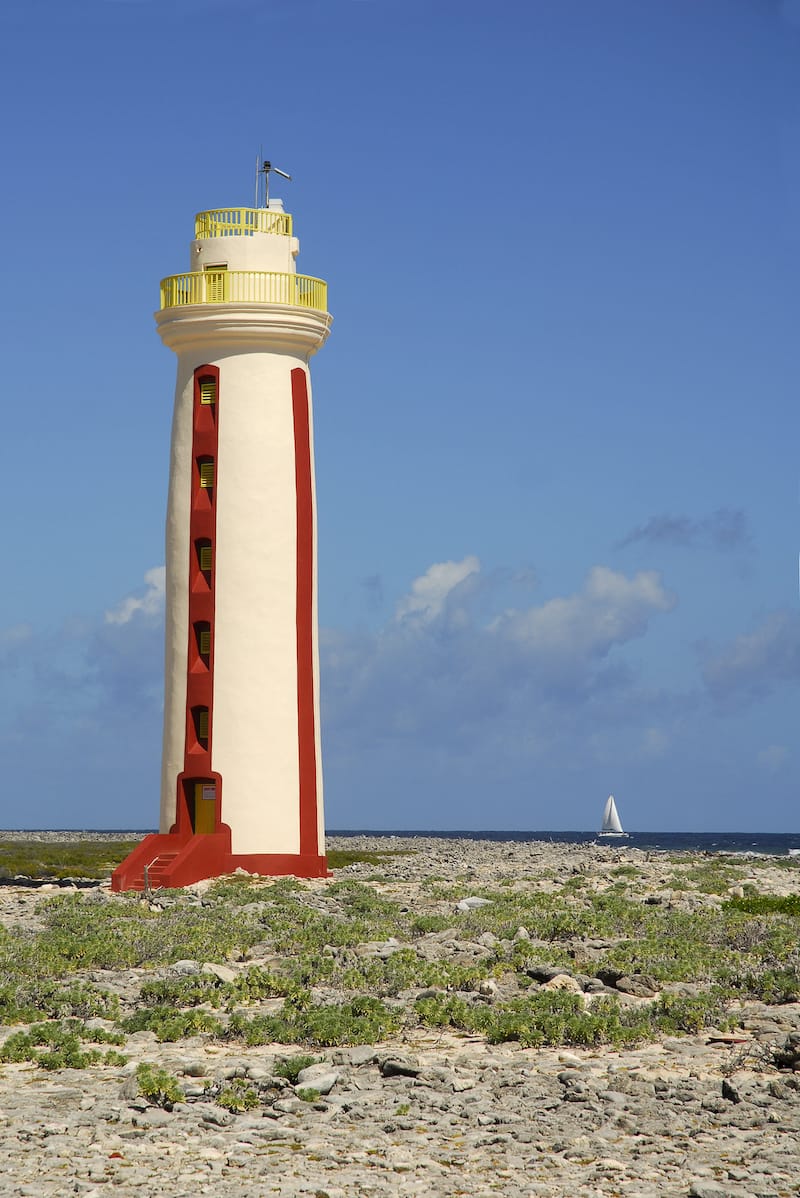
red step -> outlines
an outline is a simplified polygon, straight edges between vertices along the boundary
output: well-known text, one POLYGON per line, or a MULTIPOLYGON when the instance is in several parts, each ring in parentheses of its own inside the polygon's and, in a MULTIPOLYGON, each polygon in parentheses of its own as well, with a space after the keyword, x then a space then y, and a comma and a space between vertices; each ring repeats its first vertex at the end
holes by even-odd
MULTIPOLYGON (((171 864, 178 855, 177 851, 161 853, 147 866, 147 875, 150 888, 160 888, 164 883, 171 864)), ((130 888, 139 891, 144 891, 145 887, 144 870, 141 876, 135 879, 130 888)))

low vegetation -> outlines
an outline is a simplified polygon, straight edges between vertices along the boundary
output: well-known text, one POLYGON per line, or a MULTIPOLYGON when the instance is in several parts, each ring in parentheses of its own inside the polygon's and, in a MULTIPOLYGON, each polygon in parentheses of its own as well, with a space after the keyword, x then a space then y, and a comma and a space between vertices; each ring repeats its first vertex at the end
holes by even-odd
POLYGON ((184 1092, 177 1078, 162 1068, 150 1063, 145 1062, 138 1065, 136 1072, 139 1093, 152 1104, 170 1110, 174 1104, 183 1100, 184 1092))
POLYGON ((32 1024, 26 1032, 14 1032, 7 1038, 0 1049, 0 1060, 4 1062, 32 1062, 45 1069, 52 1070, 67 1068, 80 1069, 92 1064, 123 1065, 128 1058, 114 1050, 102 1050, 94 1046, 98 1044, 124 1044, 125 1036, 100 1029, 89 1029, 78 1020, 32 1024))
POLYGON ((65 879, 101 879, 110 875, 113 870, 137 845, 137 840, 123 841, 119 840, 97 841, 80 840, 51 842, 32 839, 28 840, 0 840, 0 882, 19 877, 56 880, 65 879))
MULTIPOLYGON (((735 1027, 746 1002, 783 1003, 800 1000, 800 861, 782 865, 780 895, 760 889, 758 867, 732 859, 665 858, 661 891, 644 894, 640 872, 633 863, 531 880, 503 877, 487 888, 462 879, 431 878, 412 894, 403 881, 338 878, 307 884, 288 878, 271 882, 238 876, 216 882, 201 891, 159 891, 156 903, 92 890, 40 898, 34 928, 0 928, 0 1022, 14 1028, 0 1046, 0 1061, 54 1069, 120 1064, 127 1036, 151 1032, 160 1043, 200 1037, 231 1045, 296 1047, 275 1064, 273 1086, 297 1085, 301 1070, 319 1059, 312 1053, 333 1046, 377 1043, 416 1029, 436 1029, 529 1047, 553 1045, 629 1045, 668 1035, 735 1027), (543 987, 547 972, 561 968, 577 979, 576 990, 543 987), (138 970, 136 992, 114 991, 114 972, 138 970), (486 904, 459 911, 458 901, 472 894, 486 904), (576 992, 591 979, 590 993, 576 992), (170 972, 177 961, 193 963, 170 972)), ((166 1107, 184 1098, 179 1081, 151 1065, 140 1065, 135 1076, 145 1100, 166 1107)), ((207 1093, 231 1113, 259 1104, 259 1087, 236 1077, 207 1093)), ((311 1085, 296 1093, 308 1102, 320 1097, 311 1085)), ((367 865, 386 863, 387 854, 371 854, 367 865)), ((44 846, 63 855, 63 845, 44 846)))
MULTIPOLYGON (((48 841, 32 837, 28 839, 0 840, 0 882, 20 878, 57 881, 65 879, 82 880, 96 880, 106 878, 133 850, 139 842, 135 840, 87 840, 83 839, 48 841)), ((331 850, 328 855, 330 869, 341 869, 358 861, 378 865, 391 858, 404 855, 404 850, 389 850, 373 852, 349 850, 331 850)))

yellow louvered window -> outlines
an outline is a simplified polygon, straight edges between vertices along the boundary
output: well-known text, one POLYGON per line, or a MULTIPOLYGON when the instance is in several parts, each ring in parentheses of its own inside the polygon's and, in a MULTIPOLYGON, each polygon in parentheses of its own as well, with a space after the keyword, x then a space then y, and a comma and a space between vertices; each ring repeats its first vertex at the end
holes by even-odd
POLYGON ((201 571, 210 572, 212 568, 212 549, 211 545, 202 545, 199 550, 199 566, 201 571))
POLYGON ((203 461, 199 463, 200 483, 200 487, 204 489, 209 489, 214 486, 215 478, 215 464, 212 458, 203 461))
POLYGON ((203 741, 208 741, 209 725, 209 713, 207 708, 203 708, 198 712, 197 730, 198 740, 203 741))
POLYGON ((215 379, 211 378, 202 378, 199 383, 200 401, 201 405, 212 405, 216 403, 217 393, 217 384, 215 379))
POLYGON ((210 630, 201 630, 199 634, 199 651, 202 656, 209 656, 211 645, 211 635, 210 630))

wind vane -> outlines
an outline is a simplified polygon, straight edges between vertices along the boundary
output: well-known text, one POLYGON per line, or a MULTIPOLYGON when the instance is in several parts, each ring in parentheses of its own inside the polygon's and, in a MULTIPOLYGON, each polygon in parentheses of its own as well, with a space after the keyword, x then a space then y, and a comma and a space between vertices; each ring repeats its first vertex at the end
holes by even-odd
POLYGON ((269 160, 263 160, 260 153, 256 162, 255 187, 255 207, 269 208, 269 174, 273 172, 290 182, 292 177, 272 164, 269 160))

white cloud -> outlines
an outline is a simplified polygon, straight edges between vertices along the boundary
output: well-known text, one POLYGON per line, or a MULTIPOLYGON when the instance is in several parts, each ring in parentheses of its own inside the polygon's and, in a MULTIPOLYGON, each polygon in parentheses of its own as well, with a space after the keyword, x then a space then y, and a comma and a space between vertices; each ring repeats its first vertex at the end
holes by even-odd
POLYGON ((493 629, 515 641, 528 652, 549 657, 604 657, 612 647, 644 634, 652 613, 670 611, 675 605, 677 598, 663 588, 659 574, 654 571, 639 572, 631 578, 603 566, 596 566, 590 571, 582 592, 565 598, 555 598, 540 606, 521 611, 507 611, 494 621, 493 629))
POLYGON ((668 735, 659 722, 671 718, 669 701, 657 693, 644 697, 638 688, 634 669, 621 655, 609 661, 612 650, 645 633, 652 615, 672 609, 676 601, 655 573, 639 573, 630 578, 602 566, 594 567, 580 593, 489 618, 484 615, 506 592, 506 579, 496 572, 481 579, 478 559, 471 556, 460 562, 437 563, 416 580, 398 607, 398 616, 376 633, 323 630, 321 646, 326 729, 341 748, 349 741, 354 755, 360 746, 414 741, 415 749, 471 756, 475 745, 495 743, 497 760, 524 752, 550 752, 557 743, 576 735, 585 744, 589 726, 633 724, 639 729, 629 742, 636 754, 657 755, 665 750, 668 735))
POLYGON ((579 785, 576 779, 609 770, 618 778, 624 770, 650 769, 667 761, 696 698, 692 694, 665 692, 646 679, 646 649, 632 661, 627 654, 628 642, 645 635, 656 617, 671 610, 677 601, 655 572, 627 575, 596 565, 576 593, 533 603, 529 600, 508 604, 509 588, 519 580, 508 571, 481 572, 477 557, 437 563, 415 580, 393 617, 375 632, 322 629, 321 654, 324 752, 331 796, 342 794, 350 814, 341 826, 385 826, 391 808, 402 826, 430 827, 440 804, 451 804, 451 827, 492 826, 494 808, 540 802, 546 785, 556 794, 579 785))
POLYGON ((105 613, 105 623, 121 625, 129 623, 138 611, 146 616, 155 616, 160 615, 164 605, 165 587, 165 565, 150 569, 145 573, 144 577, 147 588, 143 596, 128 596, 115 608, 105 613))
POLYGON ((441 614, 454 590, 468 578, 479 573, 480 563, 477 557, 471 555, 458 562, 450 561, 432 564, 425 573, 413 581, 410 593, 398 602, 395 615, 399 621, 408 618, 424 623, 429 623, 441 614))

